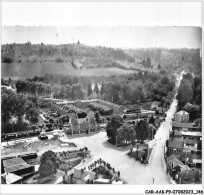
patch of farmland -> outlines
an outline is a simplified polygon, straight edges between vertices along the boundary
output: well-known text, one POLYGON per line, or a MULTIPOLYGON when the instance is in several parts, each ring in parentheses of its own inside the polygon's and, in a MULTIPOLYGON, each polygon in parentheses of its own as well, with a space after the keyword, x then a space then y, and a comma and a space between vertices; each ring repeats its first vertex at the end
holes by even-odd
POLYGON ((33 76, 38 75, 39 77, 42 68, 42 64, 40 63, 22 62, 24 63, 2 63, 1 66, 1 74, 2 78, 9 77, 15 79, 22 78, 20 79, 30 78, 35 77, 33 76))
POLYGON ((70 62, 57 63, 55 62, 45 62, 39 63, 23 62, 21 63, 12 63, 8 64, 4 63, 1 64, 1 74, 2 78, 4 78, 21 79, 33 78, 35 76, 44 76, 46 73, 51 74, 65 74, 69 75, 88 76, 99 76, 103 75, 105 76, 112 75, 116 75, 132 73, 135 71, 129 70, 125 70, 118 68, 102 68, 82 69, 74 69, 70 62))

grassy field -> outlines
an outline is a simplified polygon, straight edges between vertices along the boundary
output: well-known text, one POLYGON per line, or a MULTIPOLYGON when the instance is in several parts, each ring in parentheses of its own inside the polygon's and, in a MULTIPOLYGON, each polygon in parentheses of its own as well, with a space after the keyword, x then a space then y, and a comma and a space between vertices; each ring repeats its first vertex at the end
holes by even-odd
POLYGON ((134 71, 130 70, 123 70, 119 68, 104 68, 84 69, 76 69, 68 62, 61 63, 51 62, 33 63, 27 62, 24 62, 20 63, 12 63, 8 64, 2 63, 1 66, 1 77, 4 78, 8 78, 17 79, 22 78, 20 79, 32 78, 35 76, 44 76, 46 73, 51 74, 62 74, 71 75, 92 76, 90 75, 98 76, 105 75, 103 76, 112 75, 117 75, 131 73, 134 71))

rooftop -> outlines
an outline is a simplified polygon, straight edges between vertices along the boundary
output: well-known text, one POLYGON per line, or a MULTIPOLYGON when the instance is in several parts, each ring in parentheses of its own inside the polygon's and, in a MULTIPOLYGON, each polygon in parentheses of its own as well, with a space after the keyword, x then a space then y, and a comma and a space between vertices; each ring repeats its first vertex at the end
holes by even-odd
POLYGON ((17 165, 26 164, 26 162, 21 158, 11 158, 13 159, 8 159, 3 161, 4 168, 5 167, 9 167, 10 166, 17 165))
POLYGON ((182 139, 176 139, 174 138, 173 140, 169 140, 168 145, 168 147, 173 148, 183 148, 184 146, 184 140, 182 139))
POLYGON ((171 155, 166 158, 167 162, 168 162, 176 158, 179 159, 180 155, 177 155, 173 154, 171 155))
POLYGON ((190 171, 191 170, 189 166, 187 165, 183 165, 185 166, 181 167, 181 172, 184 171, 190 171))
POLYGON ((187 180, 191 180, 191 179, 196 177, 197 175, 199 178, 199 172, 197 171, 190 170, 186 170, 181 172, 180 171, 179 176, 183 179, 187 180))
POLYGON ((168 160, 168 165, 169 163, 171 167, 174 168, 178 166, 183 167, 184 165, 181 161, 176 158, 173 159, 169 161, 168 160))
POLYGON ((193 128, 194 127, 194 123, 183 123, 175 121, 172 121, 172 127, 176 127, 185 128, 193 128))
POLYGON ((33 167, 33 166, 28 164, 21 158, 14 158, 12 159, 5 160, 4 159, 3 164, 7 172, 13 172, 19 170, 25 169, 26 168, 33 167))
POLYGON ((181 130, 182 135, 190 136, 194 136, 201 137, 202 136, 202 132, 196 132, 192 131, 194 132, 190 131, 186 131, 188 132, 182 131, 181 130))
POLYGON ((73 178, 82 180, 83 181, 90 179, 88 180, 94 180, 95 178, 95 174, 97 174, 91 171, 87 171, 85 170, 81 171, 81 169, 76 169, 75 167, 74 171, 74 175, 73 178))
POLYGON ((22 179, 22 177, 14 174, 12 173, 8 173, 8 175, 6 175, 6 184, 12 184, 22 179))
POLYGON ((178 112, 177 111, 176 115, 189 115, 189 113, 183 110, 182 110, 178 112))

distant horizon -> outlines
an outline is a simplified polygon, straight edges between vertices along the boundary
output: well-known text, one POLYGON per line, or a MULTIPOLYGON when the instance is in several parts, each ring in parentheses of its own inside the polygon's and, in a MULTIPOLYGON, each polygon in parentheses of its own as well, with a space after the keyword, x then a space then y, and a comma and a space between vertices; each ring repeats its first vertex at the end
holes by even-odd
POLYGON ((25 43, 29 41, 33 44, 38 44, 42 43, 46 45, 63 45, 77 43, 78 39, 81 44, 89 46, 96 46, 116 48, 127 49, 153 48, 180 49, 198 49, 202 48, 201 42, 202 34, 202 29, 199 27, 182 27, 174 26, 176 27, 146 26, 116 26, 90 26, 86 25, 82 26, 69 26, 65 27, 53 26, 21 26, 23 25, 6 26, 6 25, 2 27, 2 44, 9 44, 16 43, 20 44, 25 43))
MULTIPOLYGON (((188 49, 186 50, 193 49, 203 49, 201 48, 192 48, 188 47, 190 48, 187 47, 175 48, 158 47, 154 46, 156 47, 136 47, 132 48, 124 47, 112 47, 97 45, 89 45, 81 43, 79 44, 84 46, 91 47, 102 47, 116 49, 129 50, 127 49, 131 50, 144 49, 160 49, 171 50, 173 49, 178 50, 182 49, 180 50, 185 49, 183 50, 188 49)), ((77 42, 75 43, 70 43, 54 44, 55 43, 51 44, 47 43, 46 44, 42 42, 44 46, 45 45, 55 46, 68 45, 77 44, 77 42)), ((21 45, 28 43, 28 42, 21 43, 15 42, 11 43, 7 43, 1 44, 1 46, 4 45, 9 44, 7 45, 18 44, 16 45, 20 44, 19 45, 23 44, 21 45)), ((32 45, 41 45, 41 43, 33 43, 29 41, 31 44, 32 45)))

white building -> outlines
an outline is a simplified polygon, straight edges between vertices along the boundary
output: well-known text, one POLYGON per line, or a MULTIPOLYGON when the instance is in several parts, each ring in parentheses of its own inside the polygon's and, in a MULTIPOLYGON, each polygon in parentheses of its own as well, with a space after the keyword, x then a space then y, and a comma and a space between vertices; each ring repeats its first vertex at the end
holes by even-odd
POLYGON ((175 121, 179 122, 183 122, 181 123, 185 122, 189 122, 189 113, 183 110, 180 111, 175 114, 175 121))

